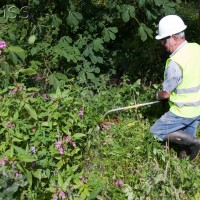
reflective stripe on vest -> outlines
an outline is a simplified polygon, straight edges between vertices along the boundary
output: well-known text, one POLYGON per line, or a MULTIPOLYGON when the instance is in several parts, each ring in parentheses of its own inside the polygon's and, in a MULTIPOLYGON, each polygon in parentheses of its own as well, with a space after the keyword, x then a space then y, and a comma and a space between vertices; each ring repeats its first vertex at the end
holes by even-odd
POLYGON ((196 106, 200 106, 200 101, 195 101, 197 102, 173 102, 174 104, 181 108, 181 107, 186 106, 194 106, 194 107, 196 106))
POLYGON ((192 93, 200 91, 200 83, 198 86, 189 88, 177 89, 175 91, 176 94, 183 94, 192 93))

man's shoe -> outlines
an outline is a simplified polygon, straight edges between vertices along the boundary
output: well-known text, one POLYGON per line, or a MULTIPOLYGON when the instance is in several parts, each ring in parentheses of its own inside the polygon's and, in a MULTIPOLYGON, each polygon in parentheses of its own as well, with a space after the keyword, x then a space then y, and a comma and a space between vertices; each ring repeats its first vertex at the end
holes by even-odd
POLYGON ((170 144, 170 142, 175 144, 182 145, 186 146, 190 151, 190 152, 189 156, 190 160, 195 160, 198 156, 200 152, 200 139, 197 139, 193 136, 183 131, 180 130, 178 131, 167 134, 165 140, 163 141, 168 141, 170 144))
POLYGON ((190 160, 194 161, 195 160, 196 160, 200 152, 200 139, 196 139, 196 143, 195 144, 190 146, 190 154, 189 157, 190 155, 190 160))

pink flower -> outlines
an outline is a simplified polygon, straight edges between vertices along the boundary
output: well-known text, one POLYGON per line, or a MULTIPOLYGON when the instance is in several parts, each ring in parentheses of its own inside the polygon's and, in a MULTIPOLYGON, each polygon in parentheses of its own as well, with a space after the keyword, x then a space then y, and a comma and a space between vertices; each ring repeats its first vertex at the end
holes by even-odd
POLYGON ((124 184, 122 180, 117 180, 115 183, 115 185, 119 187, 123 186, 123 184, 124 184))
POLYGON ((87 180, 82 176, 81 175, 80 179, 82 182, 87 183, 87 180))
POLYGON ((32 153, 36 153, 36 151, 35 146, 32 146, 31 149, 32 153))
POLYGON ((14 94, 16 94, 17 90, 17 88, 14 88, 12 92, 14 94))
POLYGON ((73 147, 76 147, 76 144, 77 143, 73 142, 71 143, 73 147))
POLYGON ((103 129, 108 130, 111 128, 111 127, 104 124, 102 125, 103 129))
POLYGON ((63 148, 61 146, 59 149, 59 153, 62 154, 63 154, 63 148))
POLYGON ((0 41, 0 48, 5 48, 7 45, 5 41, 0 41))
POLYGON ((71 140, 71 139, 68 135, 65 139, 67 143, 72 141, 71 140))
POLYGON ((62 191, 61 190, 60 195, 62 199, 66 199, 66 196, 64 192, 62 191))
POLYGON ((16 170, 15 175, 17 178, 19 175, 19 174, 16 170))
POLYGON ((20 86, 19 90, 22 91, 23 90, 23 86, 20 86))
POLYGON ((2 166, 5 166, 6 162, 5 158, 2 158, 0 161, 2 166))
POLYGON ((85 110, 81 109, 78 114, 80 117, 84 116, 84 111, 85 110))
POLYGON ((47 100, 48 100, 48 98, 47 94, 43 94, 44 99, 47 100))
POLYGON ((56 146, 55 144, 56 148, 60 148, 62 144, 62 140, 58 140, 60 141, 56 142, 56 146))
POLYGON ((31 93, 30 96, 32 99, 34 97, 34 93, 31 93))
POLYGON ((54 196, 53 200, 58 200, 58 198, 57 194, 54 194, 54 196))
POLYGON ((6 124, 8 128, 14 128, 14 124, 13 126, 12 122, 8 121, 6 124))

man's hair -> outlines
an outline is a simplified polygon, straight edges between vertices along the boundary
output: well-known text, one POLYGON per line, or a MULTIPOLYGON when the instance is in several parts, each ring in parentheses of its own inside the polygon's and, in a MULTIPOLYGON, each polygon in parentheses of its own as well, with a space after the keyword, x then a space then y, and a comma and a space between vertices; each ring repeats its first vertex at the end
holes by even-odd
POLYGON ((178 36, 176 37, 180 39, 185 37, 185 32, 183 31, 174 35, 178 36))

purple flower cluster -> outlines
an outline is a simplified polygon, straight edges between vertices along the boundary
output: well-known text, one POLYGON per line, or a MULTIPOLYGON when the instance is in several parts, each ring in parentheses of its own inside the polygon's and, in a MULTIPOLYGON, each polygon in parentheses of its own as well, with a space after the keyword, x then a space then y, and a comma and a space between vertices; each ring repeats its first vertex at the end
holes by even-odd
POLYGON ((65 192, 61 191, 60 192, 58 196, 57 192, 56 194, 54 194, 53 200, 58 200, 59 198, 59 196, 60 196, 62 200, 65 200, 66 199, 66 195, 65 192))
POLYGON ((113 123, 109 121, 105 121, 105 122, 101 124, 101 125, 104 130, 108 130, 111 129, 111 128, 113 124, 113 123))
MULTIPOLYGON (((60 154, 64 154, 64 149, 65 151, 66 147, 64 144, 63 140, 61 139, 57 141, 55 145, 57 149, 58 149, 60 154)), ((76 143, 74 141, 70 140, 72 139, 68 136, 65 137, 65 142, 67 143, 71 143, 71 145, 75 148, 76 147, 76 143)))
POLYGON ((6 158, 4 157, 5 158, 1 158, 0 161, 0 166, 5 166, 6 162, 6 158))
POLYGON ((123 181, 121 180, 117 180, 115 183, 116 186, 120 187, 124 185, 123 181))
POLYGON ((47 94, 43 94, 43 97, 45 101, 49 99, 48 98, 47 94))
POLYGON ((13 125, 11 121, 8 121, 6 124, 8 128, 14 128, 14 123, 13 125))
POLYGON ((87 183, 87 179, 85 177, 81 176, 80 179, 83 183, 87 183))
MULTIPOLYGON (((6 48, 7 47, 7 43, 4 41, 0 41, 0 49, 6 48)), ((2 50, 0 50, 0 56, 2 54, 2 50)))
POLYGON ((36 149, 35 146, 32 146, 30 149, 32 153, 36 153, 36 149))
POLYGON ((82 117, 84 116, 84 111, 85 110, 81 109, 78 114, 81 118, 82 117))
POLYGON ((65 139, 66 143, 72 143, 70 144, 74 147, 76 147, 76 143, 74 141, 73 142, 69 136, 66 136, 65 139))
POLYGON ((16 94, 17 90, 17 88, 12 89, 14 90, 9 90, 8 95, 15 94, 16 94))
POLYGON ((13 90, 9 90, 8 95, 15 94, 16 94, 17 91, 22 91, 23 90, 23 86, 18 87, 20 88, 14 88, 13 90))
POLYGON ((0 48, 2 49, 7 47, 7 45, 5 41, 0 41, 0 48))

